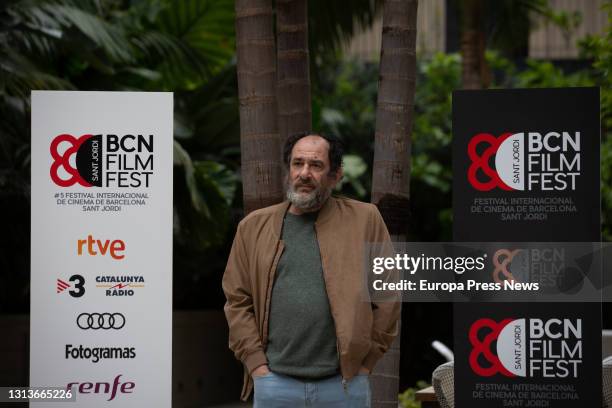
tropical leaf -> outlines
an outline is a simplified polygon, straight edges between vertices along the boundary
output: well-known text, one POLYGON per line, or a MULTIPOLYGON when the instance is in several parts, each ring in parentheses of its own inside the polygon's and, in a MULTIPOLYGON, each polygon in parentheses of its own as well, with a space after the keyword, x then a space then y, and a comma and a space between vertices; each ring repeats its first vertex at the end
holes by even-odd
POLYGON ((69 82, 53 75, 39 70, 28 58, 9 49, 0 49, 0 93, 23 98, 29 98, 31 89, 74 89, 73 85, 69 82))
POLYGON ((207 71, 206 67, 198 53, 179 39, 167 34, 156 31, 148 31, 134 37, 132 40, 136 47, 145 54, 146 60, 152 64, 160 66, 160 70, 164 71, 166 75, 171 75, 175 78, 182 73, 189 71, 195 72, 198 75, 204 76, 207 71))
MULTIPOLYGON (((96 46, 103 50, 106 55, 114 61, 126 63, 134 62, 134 53, 130 42, 121 26, 112 24, 97 15, 78 7, 71 2, 35 1, 22 1, 14 4, 5 11, 13 20, 15 27, 27 27, 31 32, 51 38, 62 39, 67 32, 73 29, 79 32, 91 41, 96 46)), ((48 41, 43 40, 40 36, 30 35, 25 45, 31 49, 35 46, 39 49, 48 52, 49 46, 48 41)), ((87 5, 88 1, 82 4, 87 5)), ((98 12, 102 11, 98 7, 98 12)))
POLYGON ((214 190, 215 194, 212 195, 215 201, 208 204, 214 215, 216 209, 222 210, 220 207, 229 207, 234 199, 239 178, 237 174, 222 164, 214 161, 197 161, 194 163, 199 183, 207 185, 207 189, 214 190))
POLYGON ((207 79, 219 72, 231 59, 235 53, 234 10, 234 0, 168 0, 158 15, 155 23, 159 30, 157 34, 140 39, 141 43, 147 47, 156 51, 165 50, 167 59, 163 60, 160 69, 165 75, 171 85, 180 85, 189 89, 195 89, 207 79), (197 79, 197 82, 186 81, 185 78, 197 79))
POLYGON ((179 166, 183 167, 185 176, 184 180, 191 199, 191 203, 194 209, 208 218, 210 218, 211 214, 206 202, 198 188, 196 178, 195 168, 190 156, 184 148, 175 140, 174 143, 174 151, 173 156, 174 166, 179 166))
POLYGON ((368 167, 364 160, 360 156, 348 154, 343 156, 342 163, 343 161, 343 177, 340 183, 336 187, 337 191, 341 191, 344 184, 350 184, 358 197, 362 198, 366 196, 367 192, 361 180, 360 180, 365 174, 368 167))
POLYGON ((216 155, 218 160, 220 152, 227 147, 239 145, 239 125, 238 102, 235 94, 236 80, 236 66, 232 62, 222 71, 207 81, 205 85, 194 91, 178 94, 177 103, 180 110, 185 112, 189 120, 188 125, 184 119, 182 123, 192 130, 189 140, 182 141, 191 153, 201 158, 216 155))
POLYGON ((193 161, 181 146, 175 141, 175 192, 174 231, 177 241, 183 246, 197 250, 220 244, 225 237, 229 224, 229 217, 230 207, 234 197, 238 181, 236 173, 220 163, 211 161, 193 161), (186 200, 189 196, 192 200, 186 200))

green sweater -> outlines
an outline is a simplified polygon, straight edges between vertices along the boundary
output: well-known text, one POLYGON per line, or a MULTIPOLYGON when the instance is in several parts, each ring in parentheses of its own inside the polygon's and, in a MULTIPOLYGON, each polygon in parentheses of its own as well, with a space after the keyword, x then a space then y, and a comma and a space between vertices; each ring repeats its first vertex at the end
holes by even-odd
POLYGON ((314 226, 317 214, 313 213, 298 215, 287 213, 283 226, 282 237, 285 247, 277 266, 270 307, 269 332, 266 354, 270 369, 275 372, 298 377, 317 378, 336 374, 339 369, 335 329, 324 282, 320 254, 314 226))

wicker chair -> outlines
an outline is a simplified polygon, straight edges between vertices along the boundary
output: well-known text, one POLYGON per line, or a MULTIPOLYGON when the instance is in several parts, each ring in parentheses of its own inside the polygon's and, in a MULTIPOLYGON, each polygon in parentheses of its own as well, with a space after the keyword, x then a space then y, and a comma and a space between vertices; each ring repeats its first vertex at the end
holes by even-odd
MULTIPOLYGON (((432 374, 432 382, 439 404, 441 408, 454 408, 454 362, 448 362, 437 367, 432 374)), ((612 356, 604 359, 602 363, 602 408, 612 408, 612 356)))
POLYGON ((602 406, 605 408, 612 408, 612 356, 611 356, 604 359, 602 363, 602 406))
POLYGON ((432 374, 432 382, 439 404, 441 408, 454 408, 454 362, 450 361, 437 367, 432 374))

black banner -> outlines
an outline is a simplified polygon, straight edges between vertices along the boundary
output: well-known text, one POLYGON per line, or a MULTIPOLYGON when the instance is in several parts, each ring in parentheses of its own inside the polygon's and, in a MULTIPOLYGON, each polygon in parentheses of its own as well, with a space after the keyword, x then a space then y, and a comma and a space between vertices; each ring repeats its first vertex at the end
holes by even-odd
MULTIPOLYGON (((600 152, 599 92, 597 88, 555 89, 459 91, 453 93, 453 230, 455 241, 519 242, 524 241, 572 242, 600 242, 600 152)), ((537 407, 601 407, 601 303, 527 303, 459 303, 454 305, 455 403, 456 408, 537 407)))

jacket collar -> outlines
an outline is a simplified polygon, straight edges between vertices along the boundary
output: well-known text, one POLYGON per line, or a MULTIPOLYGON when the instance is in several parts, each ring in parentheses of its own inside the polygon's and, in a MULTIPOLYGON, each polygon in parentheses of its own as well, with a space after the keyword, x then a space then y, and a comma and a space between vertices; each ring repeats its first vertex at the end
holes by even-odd
MULTIPOLYGON (((324 204, 320 210, 316 221, 316 225, 320 225, 326 222, 331 218, 332 218, 337 206, 336 198, 330 196, 324 204)), ((290 202, 287 200, 281 203, 283 204, 278 206, 278 210, 274 213, 274 230, 280 240, 282 232, 283 222, 286 214, 290 206, 290 202)))
POLYGON ((274 229, 279 240, 281 239, 282 233, 283 222, 286 214, 290 206, 290 201, 286 200, 279 205, 277 211, 276 210, 273 217, 274 229))
POLYGON ((320 225, 328 221, 333 215, 337 207, 336 198, 330 196, 324 204, 320 211, 316 221, 316 225, 320 225))

